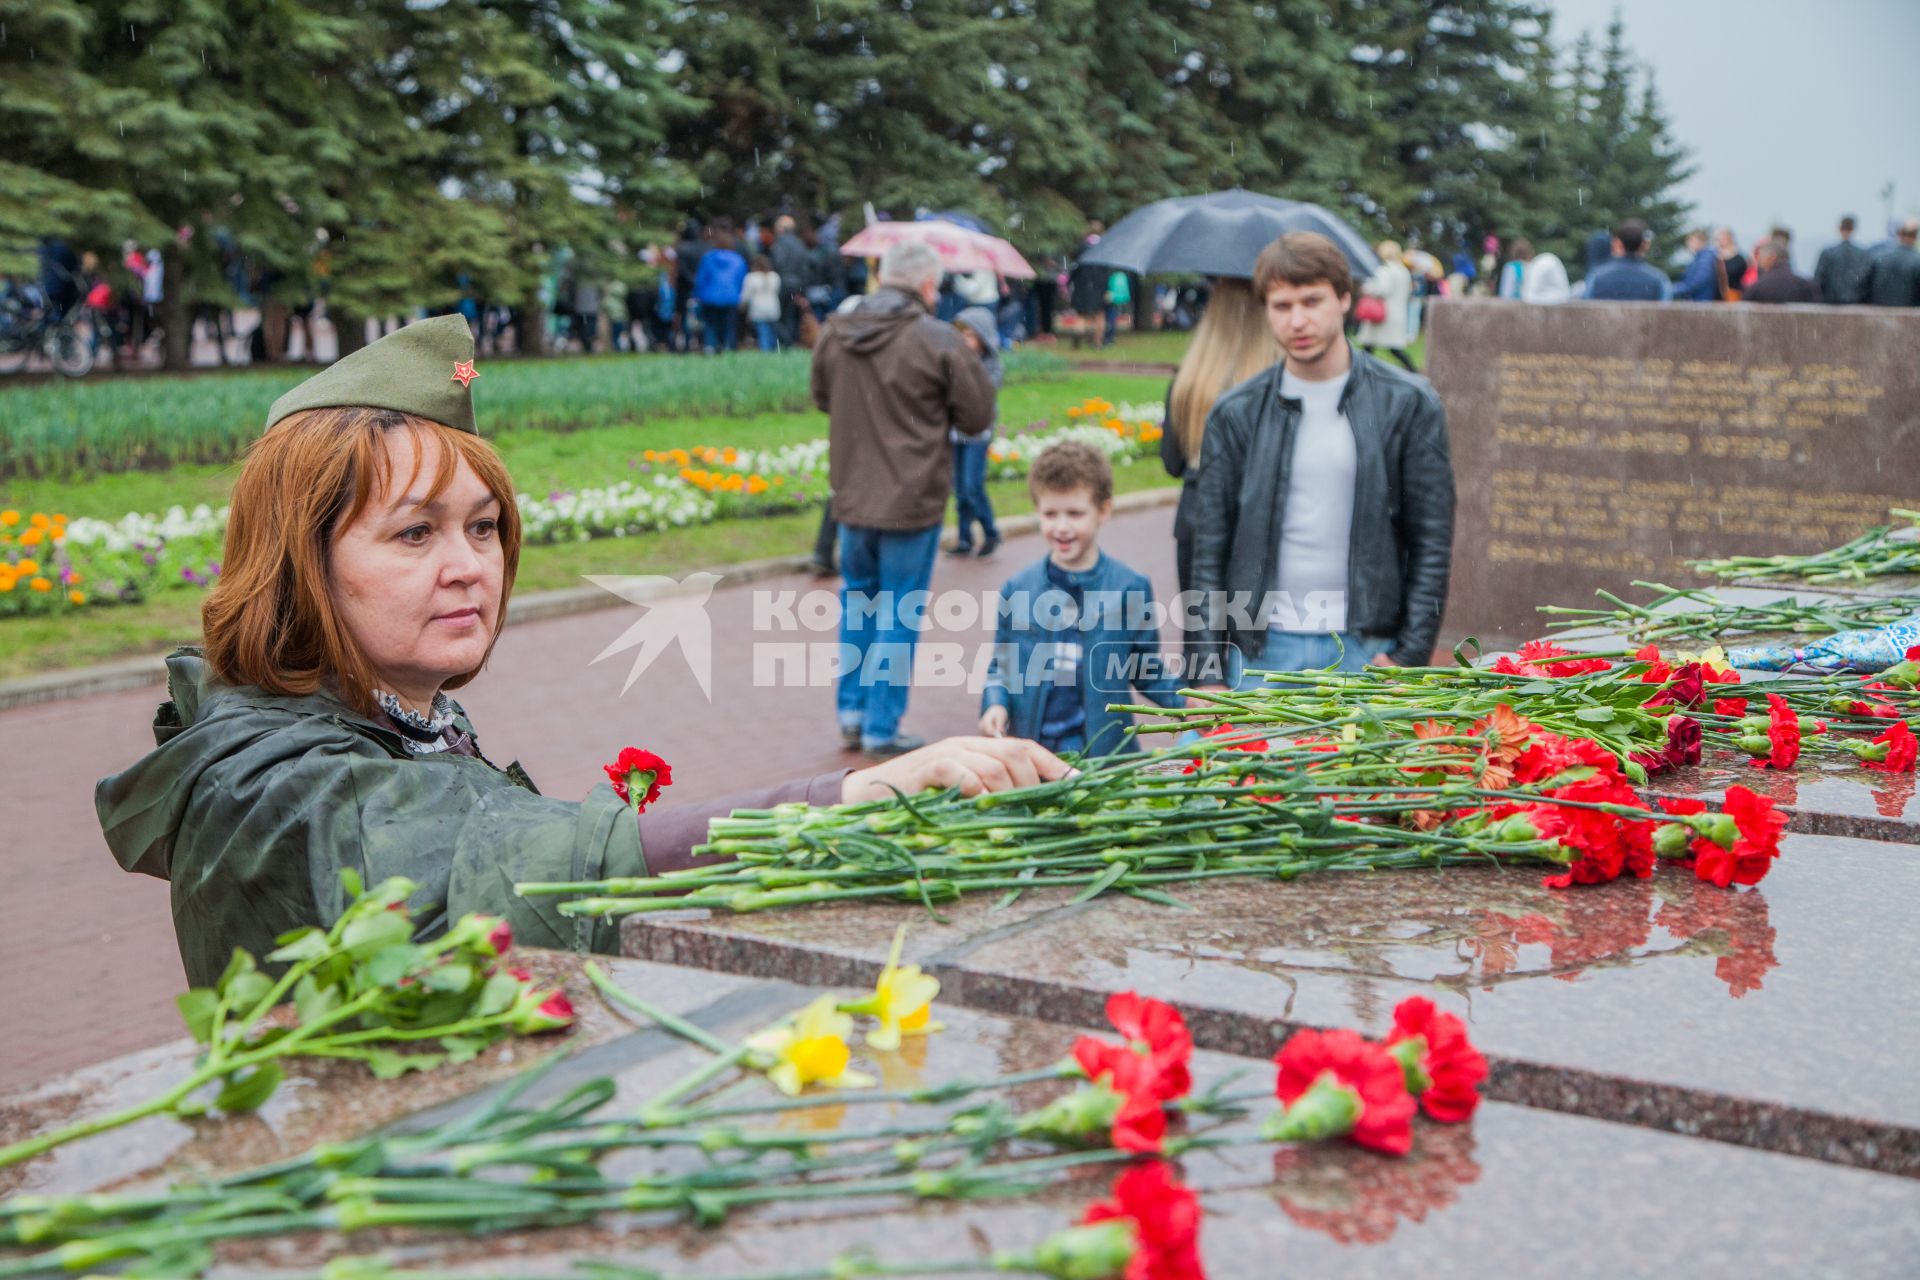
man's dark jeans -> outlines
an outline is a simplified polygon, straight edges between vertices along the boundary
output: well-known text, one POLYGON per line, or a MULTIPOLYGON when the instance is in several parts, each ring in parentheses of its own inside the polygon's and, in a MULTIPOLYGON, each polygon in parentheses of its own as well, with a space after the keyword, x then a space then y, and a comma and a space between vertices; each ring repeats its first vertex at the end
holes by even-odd
POLYGON ((920 530, 896 531, 847 526, 840 529, 843 614, 841 628, 842 655, 849 666, 840 677, 837 702, 840 727, 860 730, 863 748, 883 747, 896 739, 907 704, 915 644, 927 611, 924 599, 908 597, 928 591, 937 550, 940 525, 920 530))

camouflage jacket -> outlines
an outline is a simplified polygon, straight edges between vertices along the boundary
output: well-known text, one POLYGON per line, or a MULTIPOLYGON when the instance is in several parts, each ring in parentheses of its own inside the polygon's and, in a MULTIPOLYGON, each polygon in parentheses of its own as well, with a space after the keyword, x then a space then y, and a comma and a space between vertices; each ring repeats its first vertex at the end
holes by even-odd
MULTIPOLYGON (((347 905, 338 872, 351 866, 369 885, 398 874, 420 885, 411 904, 427 938, 471 910, 506 916, 519 942, 544 947, 610 951, 617 947, 616 922, 567 919, 557 911, 561 898, 519 898, 511 887, 519 880, 585 880, 646 874, 635 817, 605 784, 579 803, 541 797, 517 762, 503 770, 479 755, 409 753, 398 731, 358 714, 327 692, 292 697, 218 683, 195 649, 181 649, 168 658, 170 700, 160 706, 154 725, 157 748, 130 768, 96 784, 96 807, 109 848, 123 867, 169 880, 178 945, 191 984, 215 982, 236 946, 264 956, 289 929, 334 921, 347 905)), ((473 730, 456 703, 458 728, 473 730)))

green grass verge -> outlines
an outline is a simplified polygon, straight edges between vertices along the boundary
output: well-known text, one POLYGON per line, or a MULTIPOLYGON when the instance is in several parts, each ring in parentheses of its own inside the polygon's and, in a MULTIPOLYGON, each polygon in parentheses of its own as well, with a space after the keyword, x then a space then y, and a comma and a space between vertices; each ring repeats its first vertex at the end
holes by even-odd
MULTIPOLYGON (((0 477, 70 476, 219 463, 235 458, 258 431, 274 398, 315 372, 297 367, 174 376, 49 381, 0 392, 0 477)), ((802 411, 810 407, 808 352, 738 353, 718 357, 613 355, 573 358, 484 361, 474 401, 484 431, 562 430, 680 418, 802 411)), ((1008 357, 1008 376, 1013 381, 1058 370, 1058 358, 1039 352, 1017 352, 1008 357)))
MULTIPOLYGON (((627 538, 524 548, 516 592, 544 591, 582 585, 581 574, 645 573, 676 576, 694 569, 810 552, 819 517, 816 509, 761 518, 733 520, 627 538)), ((0 619, 0 680, 167 651, 198 639, 201 591, 178 590, 144 603, 69 614, 0 619)), ((1116 493, 1163 487, 1171 483, 1155 460, 1141 460, 1115 468, 1116 493)), ((988 486, 997 514, 1004 516, 1029 513, 1033 507, 1023 481, 999 481, 988 486)), ((1025 550, 1005 557, 1008 573, 1024 561, 1025 550)), ((1111 376, 1105 394, 1117 400, 1111 376)))
MULTIPOLYGON (((493 429, 484 417, 481 424, 502 455, 518 487, 529 493, 606 484, 623 478, 645 450, 703 445, 766 448, 825 436, 826 416, 811 411, 662 419, 560 432, 534 429, 493 429)), ((129 511, 160 513, 172 505, 225 504, 237 471, 237 464, 176 466, 164 471, 135 471, 75 478, 15 478, 0 480, 0 507, 115 520, 129 511)), ((1166 386, 1160 378, 1065 370, 1056 365, 1049 373, 1010 383, 1000 393, 1001 422, 1016 427, 1045 419, 1064 423, 1064 409, 1096 394, 1118 403, 1159 404, 1166 386)))

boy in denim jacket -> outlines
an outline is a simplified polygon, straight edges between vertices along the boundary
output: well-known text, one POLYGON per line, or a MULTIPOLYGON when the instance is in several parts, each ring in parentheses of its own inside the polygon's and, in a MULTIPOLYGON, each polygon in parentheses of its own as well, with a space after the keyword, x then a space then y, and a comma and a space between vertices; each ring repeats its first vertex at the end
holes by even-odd
POLYGON ((1149 578, 1100 551, 1096 538, 1112 512, 1112 471, 1106 456, 1087 444, 1069 440, 1049 447, 1033 461, 1028 480, 1049 552, 1041 561, 1015 574, 1001 589, 994 658, 983 695, 980 731, 989 736, 1011 735, 1033 739, 1054 752, 1082 751, 1091 754, 1136 750, 1130 713, 1107 711, 1108 702, 1130 702, 1129 686, 1159 706, 1181 705, 1174 656, 1161 654, 1149 578))

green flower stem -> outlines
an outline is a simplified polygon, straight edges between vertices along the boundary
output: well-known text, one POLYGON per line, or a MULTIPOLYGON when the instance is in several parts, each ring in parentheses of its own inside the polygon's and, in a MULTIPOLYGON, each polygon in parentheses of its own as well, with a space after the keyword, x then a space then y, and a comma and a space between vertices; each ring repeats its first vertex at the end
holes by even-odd
POLYGON ((584 965, 585 974, 603 996, 614 1003, 639 1014, 650 1021, 690 1042, 719 1055, 731 1054, 733 1046, 686 1020, 646 1001, 617 985, 597 962, 589 961, 584 965))
POLYGON ((962 1081, 936 1086, 910 1089, 843 1091, 828 1096, 807 1095, 722 1107, 692 1107, 680 1112, 681 1123, 710 1123, 715 1120, 811 1109, 826 1105, 867 1105, 901 1103, 931 1105, 960 1100, 978 1093, 1008 1089, 1041 1082, 1073 1079, 1079 1076, 1078 1068, 1069 1061, 1052 1066, 975 1081, 962 1081))

